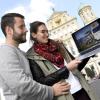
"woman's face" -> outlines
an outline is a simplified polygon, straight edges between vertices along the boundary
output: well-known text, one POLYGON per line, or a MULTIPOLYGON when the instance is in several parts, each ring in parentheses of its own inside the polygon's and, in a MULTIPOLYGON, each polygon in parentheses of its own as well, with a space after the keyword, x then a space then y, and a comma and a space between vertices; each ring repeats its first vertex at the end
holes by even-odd
POLYGON ((49 37, 47 27, 44 25, 40 25, 38 28, 37 33, 32 33, 33 38, 34 38, 40 43, 44 43, 44 44, 48 42, 48 35, 49 37))

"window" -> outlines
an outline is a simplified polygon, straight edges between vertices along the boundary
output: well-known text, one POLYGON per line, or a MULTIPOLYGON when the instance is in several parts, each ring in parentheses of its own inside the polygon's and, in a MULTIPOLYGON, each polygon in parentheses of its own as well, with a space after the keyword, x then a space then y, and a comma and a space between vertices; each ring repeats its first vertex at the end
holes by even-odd
POLYGON ((100 62, 98 62, 99 67, 100 66, 100 62))

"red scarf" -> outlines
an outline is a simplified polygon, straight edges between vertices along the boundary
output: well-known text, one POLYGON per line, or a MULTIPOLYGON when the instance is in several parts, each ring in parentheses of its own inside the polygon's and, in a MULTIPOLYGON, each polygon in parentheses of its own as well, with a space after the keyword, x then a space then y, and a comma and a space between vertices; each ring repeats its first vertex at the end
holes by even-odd
POLYGON ((42 44, 35 42, 33 46, 34 49, 36 53, 37 53, 43 57, 51 62, 55 65, 60 68, 64 67, 64 60, 61 54, 59 53, 57 45, 53 40, 48 40, 50 41, 46 44, 42 44))

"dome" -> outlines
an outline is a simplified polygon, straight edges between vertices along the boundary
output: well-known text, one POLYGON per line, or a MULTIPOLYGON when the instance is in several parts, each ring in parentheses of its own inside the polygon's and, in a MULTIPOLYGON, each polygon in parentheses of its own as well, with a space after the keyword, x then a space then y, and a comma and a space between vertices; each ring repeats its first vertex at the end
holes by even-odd
POLYGON ((86 4, 80 4, 79 9, 78 7, 78 12, 80 12, 83 8, 88 7, 92 7, 90 5, 86 4))

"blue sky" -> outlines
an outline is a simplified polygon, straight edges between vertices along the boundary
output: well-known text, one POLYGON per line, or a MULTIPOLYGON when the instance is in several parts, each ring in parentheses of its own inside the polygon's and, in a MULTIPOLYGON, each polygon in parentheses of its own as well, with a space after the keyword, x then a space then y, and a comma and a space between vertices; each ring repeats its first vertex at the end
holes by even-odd
POLYGON ((81 20, 78 14, 78 8, 79 8, 81 4, 87 4, 91 5, 93 10, 98 18, 99 16, 100 18, 100 10, 99 12, 100 8, 100 0, 51 0, 55 5, 55 10, 62 10, 63 11, 64 10, 68 12, 68 14, 73 16, 77 17, 78 22, 82 22, 79 20, 81 20))
MULTIPOLYGON (((78 14, 78 9, 81 3, 82 4, 87 4, 91 5, 93 10, 98 18, 99 16, 100 18, 100 0, 0 0, 0 19, 2 15, 7 12, 17 12, 23 14, 25 16, 26 20, 25 20, 27 24, 28 24, 33 21, 38 20, 46 22, 46 21, 52 13, 53 12, 52 9, 53 7, 55 10, 56 11, 67 11, 67 12, 69 15, 77 17, 77 20, 80 25, 82 25, 82 22, 78 14)), ((1 29, 0 30, 0 40, 1 42, 4 38, 2 34, 1 29)))

